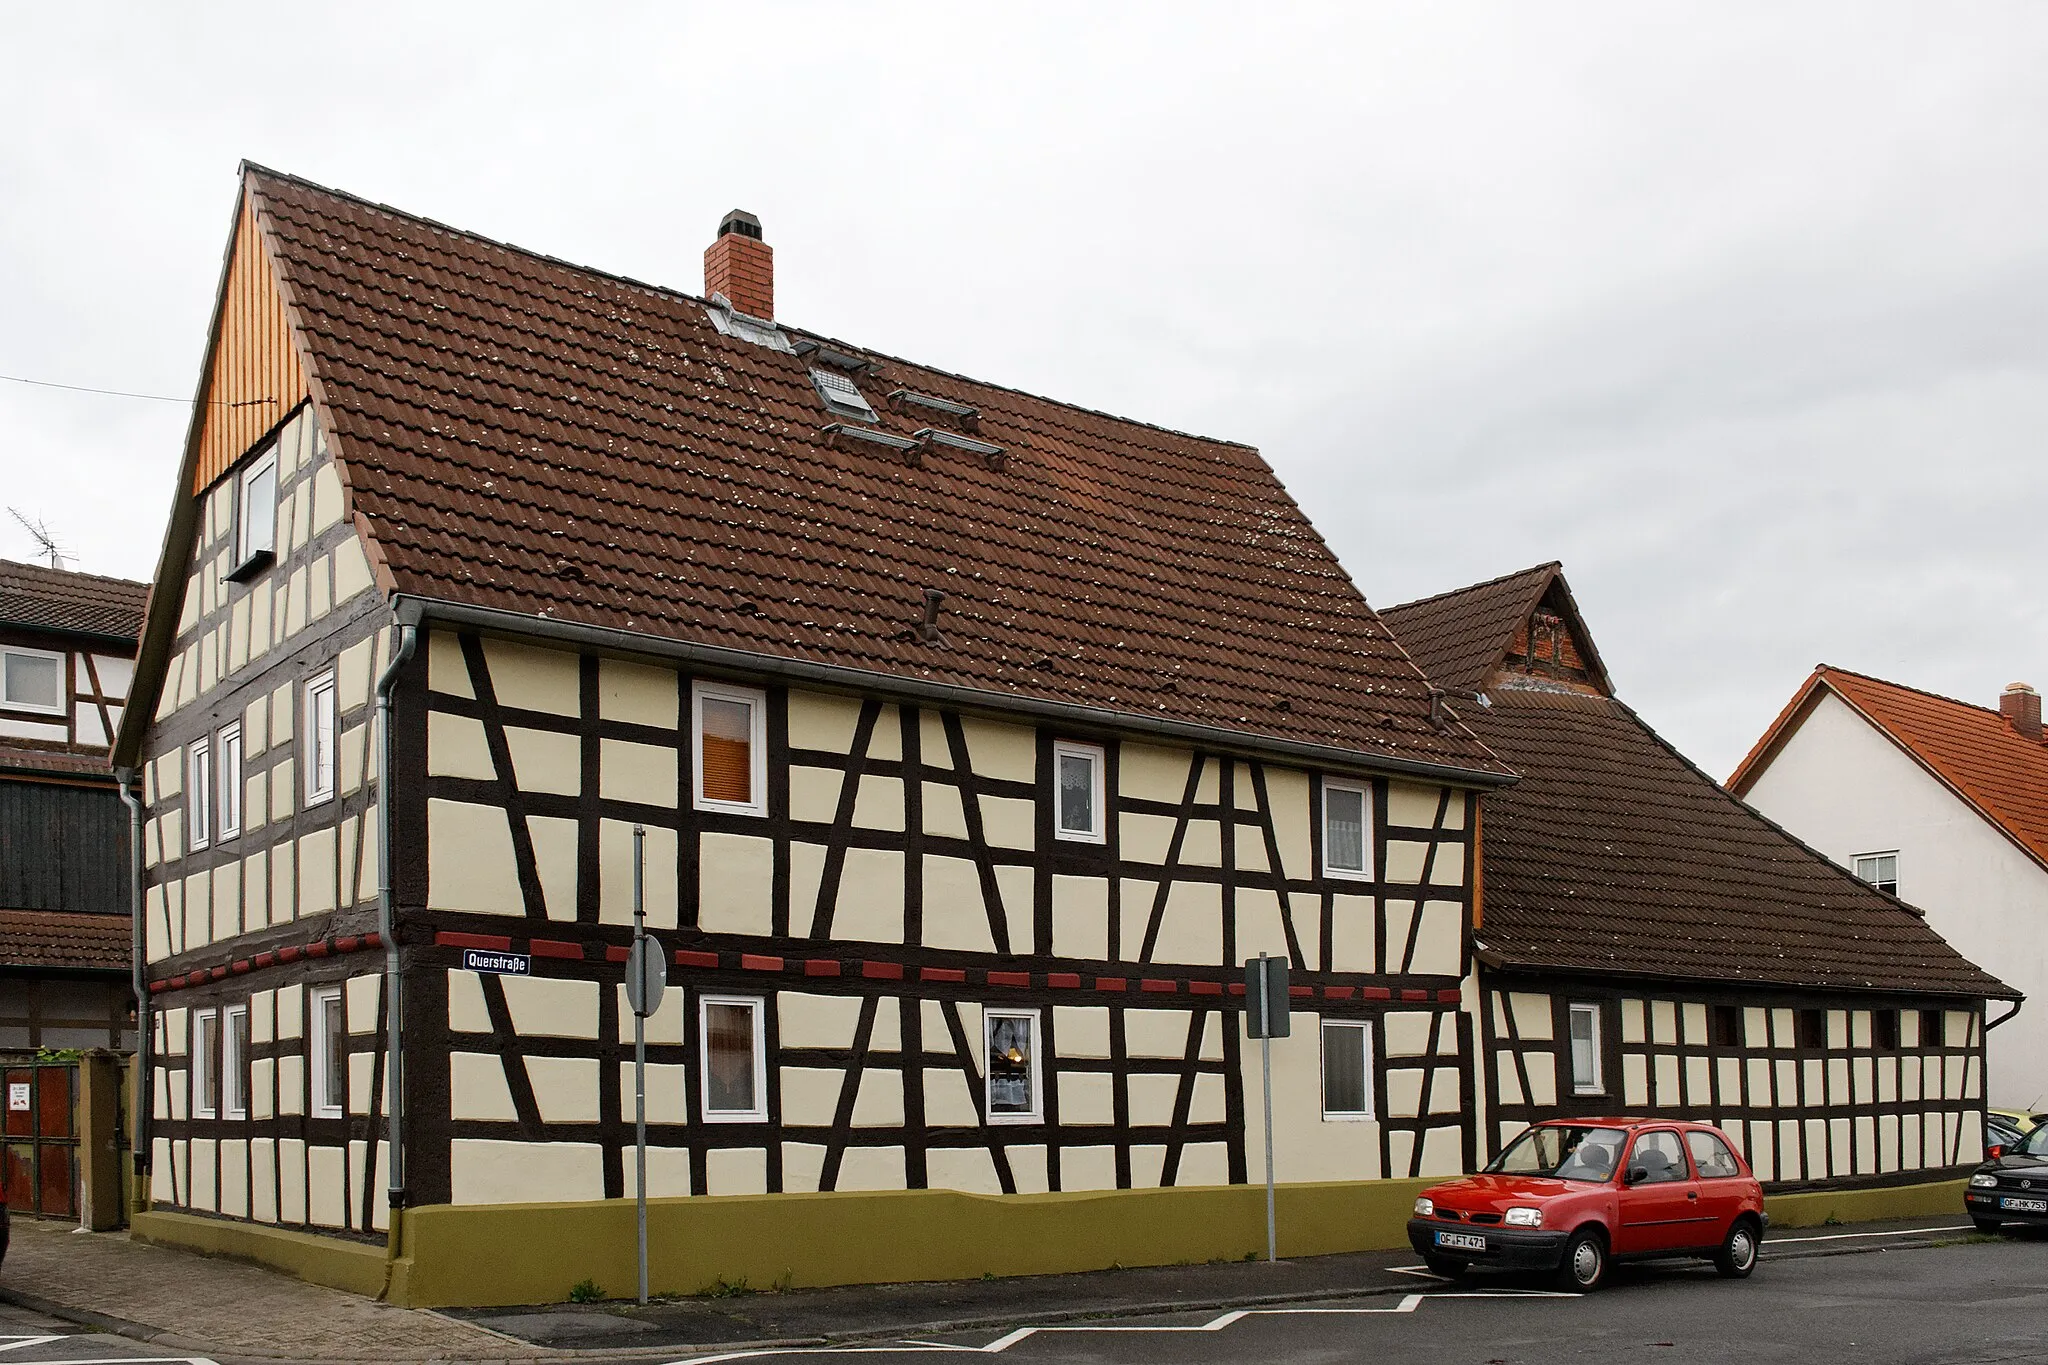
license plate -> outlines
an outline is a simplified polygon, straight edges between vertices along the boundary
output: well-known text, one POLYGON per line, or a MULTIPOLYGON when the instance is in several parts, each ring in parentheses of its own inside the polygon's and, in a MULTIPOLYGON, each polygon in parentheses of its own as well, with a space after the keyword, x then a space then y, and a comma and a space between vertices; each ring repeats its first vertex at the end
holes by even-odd
POLYGON ((2048 1199, 2005 1197, 1999 1200, 2000 1209, 2006 1211, 2034 1213, 2048 1213, 2048 1199))
POLYGON ((1439 1231, 1435 1235, 1435 1244, 1440 1247, 1463 1250, 1482 1251, 1486 1250, 1486 1242, 1483 1236, 1471 1234, 1439 1231))

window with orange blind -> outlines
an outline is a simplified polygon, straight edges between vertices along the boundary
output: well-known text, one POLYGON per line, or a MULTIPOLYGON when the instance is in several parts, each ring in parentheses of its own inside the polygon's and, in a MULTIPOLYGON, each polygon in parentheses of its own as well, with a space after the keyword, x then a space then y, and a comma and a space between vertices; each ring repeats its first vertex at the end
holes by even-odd
POLYGON ((760 744, 765 697, 758 693, 700 683, 696 697, 696 725, 697 796, 700 806, 764 814, 765 806, 760 789, 760 744))

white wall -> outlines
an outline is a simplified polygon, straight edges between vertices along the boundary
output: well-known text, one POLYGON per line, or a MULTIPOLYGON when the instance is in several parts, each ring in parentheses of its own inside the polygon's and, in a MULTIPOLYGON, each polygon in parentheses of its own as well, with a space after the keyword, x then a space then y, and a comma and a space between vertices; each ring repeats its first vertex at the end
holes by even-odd
MULTIPOLYGON (((1990 1033, 1987 1101, 1996 1106, 2048 1108, 2048 959, 2048 872, 1841 700, 1826 694, 1746 795, 1750 804, 1835 860, 1852 869, 1855 855, 1897 849, 1899 896, 1926 911, 1929 923, 1964 955, 2031 998, 2019 1016, 1990 1033)), ((2005 1006, 1993 1006, 1990 1018, 2003 1014, 2005 1006)))

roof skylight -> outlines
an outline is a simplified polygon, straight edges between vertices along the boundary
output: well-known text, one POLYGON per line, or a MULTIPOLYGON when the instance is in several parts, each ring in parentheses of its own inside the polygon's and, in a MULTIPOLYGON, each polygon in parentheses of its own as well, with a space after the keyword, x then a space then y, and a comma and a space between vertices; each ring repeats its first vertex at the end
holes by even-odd
POLYGON ((878 420, 876 412, 861 393, 852 379, 843 374, 812 367, 809 374, 814 386, 830 411, 837 415, 871 423, 878 420))

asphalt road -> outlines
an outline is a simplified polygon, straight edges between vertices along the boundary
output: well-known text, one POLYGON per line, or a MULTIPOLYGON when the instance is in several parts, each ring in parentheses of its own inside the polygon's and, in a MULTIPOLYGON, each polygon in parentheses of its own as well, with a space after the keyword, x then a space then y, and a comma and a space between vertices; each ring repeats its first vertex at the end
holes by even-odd
POLYGON ((0 1304, 0 1362, 12 1365, 126 1365, 130 1362, 157 1362, 161 1365, 212 1365, 202 1358, 185 1356, 116 1335, 92 1333, 78 1326, 7 1304, 0 1304))
POLYGON ((1852 1361, 1859 1365, 1967 1365, 1974 1362, 2048 1362, 2048 1238, 2026 1237, 1887 1250, 1879 1253, 1789 1258, 1783 1251, 1746 1281, 1722 1281, 1706 1266, 1622 1267, 1604 1289, 1590 1296, 1551 1296, 1516 1282, 1484 1279, 1452 1289, 1417 1279, 1415 1293, 1308 1305, 976 1333, 859 1348, 704 1353, 669 1358, 701 1365, 741 1360, 896 1365, 948 1355, 999 1355, 1020 1365, 1190 1365, 1195 1362, 1285 1362, 1289 1365, 1411 1360, 1439 1365, 1536 1365, 1543 1362, 1655 1362, 1659 1365, 1721 1365, 1733 1361, 1852 1361))

